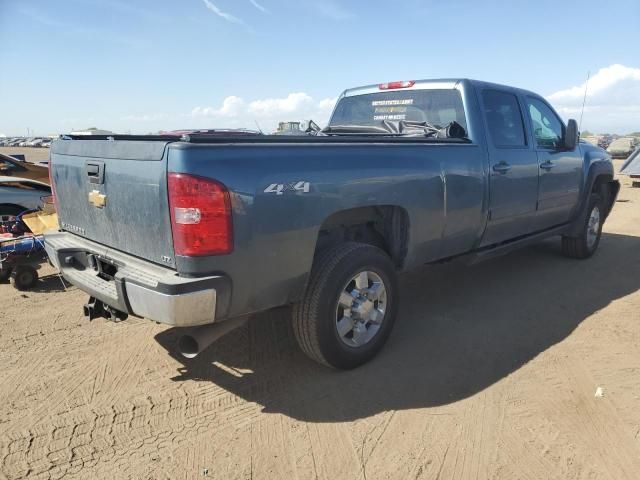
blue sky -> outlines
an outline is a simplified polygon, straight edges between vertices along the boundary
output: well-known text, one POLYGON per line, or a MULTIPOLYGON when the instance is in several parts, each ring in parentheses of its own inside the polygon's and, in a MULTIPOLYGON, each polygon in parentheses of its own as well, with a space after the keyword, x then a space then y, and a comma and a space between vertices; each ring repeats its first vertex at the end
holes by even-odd
POLYGON ((585 129, 627 131, 640 130, 640 4, 639 0, 581 1, 466 1, 403 0, 395 2, 372 0, 155 0, 0 0, 0 63, 4 66, 0 82, 0 133, 8 135, 25 134, 28 127, 37 134, 53 134, 88 126, 141 133, 173 128, 238 126, 272 128, 277 120, 326 119, 336 96, 346 87, 392 80, 449 77, 470 77, 524 87, 550 97, 564 114, 576 116, 577 96, 589 70, 596 80, 584 121, 585 129))

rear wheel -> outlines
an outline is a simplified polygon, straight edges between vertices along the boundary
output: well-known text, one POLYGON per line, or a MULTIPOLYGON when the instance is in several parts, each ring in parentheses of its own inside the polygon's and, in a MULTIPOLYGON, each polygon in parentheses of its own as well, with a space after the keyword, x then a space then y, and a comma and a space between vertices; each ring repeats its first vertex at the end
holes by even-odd
POLYGON ((363 364, 375 356, 387 340, 394 324, 397 310, 397 282, 394 265, 389 257, 380 249, 367 244, 348 242, 329 249, 318 256, 312 269, 307 289, 302 301, 294 307, 293 320, 296 338, 303 351, 311 358, 322 364, 339 369, 351 369, 363 364))
POLYGON ((11 282, 15 288, 22 291, 27 290, 33 287, 36 283, 38 279, 38 273, 36 269, 29 265, 18 265, 11 273, 11 282))
POLYGON ((583 259, 591 257, 598 248, 601 237, 603 223, 605 218, 603 202, 600 196, 596 194, 592 194, 589 200, 587 216, 582 227, 581 233, 575 237, 562 237, 562 251, 564 255, 572 258, 583 259))

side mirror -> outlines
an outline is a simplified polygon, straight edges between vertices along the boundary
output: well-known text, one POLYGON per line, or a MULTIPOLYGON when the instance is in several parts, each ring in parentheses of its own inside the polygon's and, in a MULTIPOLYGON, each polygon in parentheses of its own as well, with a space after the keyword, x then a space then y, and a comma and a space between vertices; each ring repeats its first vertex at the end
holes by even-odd
POLYGON ((576 148, 578 141, 579 134, 578 133, 578 127, 577 123, 574 119, 570 119, 567 124, 565 132, 564 141, 564 145, 563 145, 566 150, 572 151, 576 148))

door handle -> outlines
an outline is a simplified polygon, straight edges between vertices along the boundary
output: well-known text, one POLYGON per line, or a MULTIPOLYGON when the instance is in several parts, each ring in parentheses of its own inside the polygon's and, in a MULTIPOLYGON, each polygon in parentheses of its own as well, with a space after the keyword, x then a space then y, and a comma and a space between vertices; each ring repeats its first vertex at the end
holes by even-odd
POLYGON ((504 174, 508 172, 511 168, 511 165, 503 161, 499 162, 501 163, 495 164, 493 166, 493 171, 497 173, 504 174))
POLYGON ((548 160, 549 161, 543 162, 545 163, 540 164, 540 168, 547 171, 551 170, 555 165, 555 164, 548 160))
POLYGON ((89 183, 94 184, 104 184, 104 162, 97 162, 95 163, 86 163, 86 171, 89 183))

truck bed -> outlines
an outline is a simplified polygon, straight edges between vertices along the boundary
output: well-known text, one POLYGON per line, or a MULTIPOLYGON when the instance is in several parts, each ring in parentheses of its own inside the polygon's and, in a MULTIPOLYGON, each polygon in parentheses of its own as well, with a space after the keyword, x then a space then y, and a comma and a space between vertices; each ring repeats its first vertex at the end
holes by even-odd
POLYGON ((312 263, 315 249, 323 226, 340 212, 379 206, 396 206, 405 212, 411 226, 409 246, 401 267, 406 268, 468 251, 475 246, 485 225, 488 163, 487 152, 478 145, 460 139, 341 137, 260 136, 237 138, 190 136, 180 138, 115 136, 95 139, 78 138, 55 140, 51 153, 53 177, 59 199, 61 228, 70 233, 172 269, 182 276, 204 276, 222 273, 234 279, 234 303, 230 315, 260 310, 290 302, 299 294, 312 263), (167 197, 167 175, 170 171, 214 179, 227 187, 231 196, 234 239, 234 251, 228 255, 193 257, 174 255, 167 197), (104 180, 102 184, 91 183, 86 165, 103 164, 104 180), (93 191, 106 196, 105 206, 97 207, 88 200, 93 191), (291 188, 299 182, 308 183, 308 191, 291 188))

